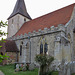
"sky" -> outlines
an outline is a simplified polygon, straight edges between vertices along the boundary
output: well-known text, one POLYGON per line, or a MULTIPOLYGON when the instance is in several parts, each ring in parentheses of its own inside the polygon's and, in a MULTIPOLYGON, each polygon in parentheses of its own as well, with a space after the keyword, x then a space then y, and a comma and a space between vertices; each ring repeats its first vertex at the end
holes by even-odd
MULTIPOLYGON (((62 8, 71 4, 75 3, 75 0, 24 0, 26 5, 27 10, 32 19, 33 19, 46 14, 56 10, 62 8)), ((17 0, 1 0, 0 3, 0 22, 1 20, 5 22, 5 20, 6 22, 8 17, 9 17, 13 10, 17 0)), ((6 31, 7 31, 7 27, 6 29, 2 29, 6 31)))

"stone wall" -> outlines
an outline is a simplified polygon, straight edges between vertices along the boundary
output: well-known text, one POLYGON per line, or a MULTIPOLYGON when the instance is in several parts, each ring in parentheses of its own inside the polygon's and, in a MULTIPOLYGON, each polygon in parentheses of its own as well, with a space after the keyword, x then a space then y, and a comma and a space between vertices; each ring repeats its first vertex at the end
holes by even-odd
MULTIPOLYGON (((75 55, 75 32, 74 35, 73 39, 74 37, 74 57, 75 55)), ((74 58, 75 60, 75 57, 74 58)))
POLYGON ((27 35, 26 32, 23 36, 22 33, 20 36, 14 37, 11 39, 15 40, 16 43, 19 50, 20 50, 21 41, 23 41, 23 46, 22 55, 21 57, 19 53, 19 62, 35 62, 35 58, 36 54, 39 54, 40 52, 40 44, 41 40, 45 39, 46 43, 47 41, 48 47, 48 54, 54 56, 56 60, 61 61, 62 61, 63 58, 67 60, 67 62, 70 62, 72 58, 72 56, 71 58, 73 51, 72 53, 73 49, 72 50, 73 42, 73 30, 71 30, 75 27, 72 27, 73 23, 72 25, 72 20, 70 20, 66 25, 60 24, 59 23, 58 27, 55 27, 53 26, 49 28, 44 28, 44 30, 39 29, 36 33, 36 31, 31 32, 33 33, 29 32, 27 35), (27 47, 27 42, 29 45, 28 49, 27 47))
POLYGON ((39 29, 38 32, 34 31, 31 33, 30 31, 27 35, 26 32, 24 35, 16 36, 18 37, 13 37, 13 41, 14 39, 16 43, 19 50, 20 52, 20 47, 22 40, 23 42, 22 55, 21 57, 19 53, 19 62, 33 62, 31 63, 35 62, 35 58, 36 54, 39 54, 40 52, 40 44, 42 40, 44 40, 43 43, 45 43, 45 40, 47 42, 48 46, 48 52, 46 52, 50 55, 54 56, 56 60, 57 58, 60 62, 62 59, 62 52, 63 48, 62 50, 62 44, 63 43, 64 45, 65 43, 64 44, 63 41, 61 44, 61 39, 62 39, 61 35, 64 35, 62 36, 66 37, 65 34, 65 26, 61 24, 59 25, 57 26, 59 27, 55 27, 53 26, 49 28, 51 29, 45 28, 44 29, 44 30, 39 29), (60 39, 59 43, 56 41, 59 40, 60 37, 60 39), (27 49, 27 42, 29 45, 27 49), (57 46, 58 45, 58 48, 57 46))
POLYGON ((73 61, 75 56, 74 51, 74 35, 73 31, 75 27, 75 5, 74 8, 70 21, 65 25, 67 29, 66 32, 67 33, 66 36, 70 35, 68 36, 70 36, 70 40, 71 50, 71 55, 72 57, 71 58, 73 61))
POLYGON ((19 14, 16 15, 8 20, 8 33, 9 33, 7 37, 9 37, 7 38, 14 36, 12 35, 16 35, 15 34, 25 22, 29 21, 29 19, 19 14), (23 20, 26 19, 26 21, 23 20))
POLYGON ((38 37, 34 37, 30 39, 31 41, 31 62, 35 62, 35 56, 38 54, 40 54, 40 46, 42 39, 44 44, 45 42, 45 40, 48 45, 48 52, 46 52, 50 55, 54 56, 55 44, 55 40, 58 33, 60 36, 60 32, 58 32, 56 33, 51 34, 36 36, 38 37), (42 38, 42 37, 43 37, 44 38, 42 38))
POLYGON ((7 56, 9 56, 9 58, 7 60, 7 64, 11 64, 15 63, 17 59, 17 55, 16 52, 7 52, 7 56))

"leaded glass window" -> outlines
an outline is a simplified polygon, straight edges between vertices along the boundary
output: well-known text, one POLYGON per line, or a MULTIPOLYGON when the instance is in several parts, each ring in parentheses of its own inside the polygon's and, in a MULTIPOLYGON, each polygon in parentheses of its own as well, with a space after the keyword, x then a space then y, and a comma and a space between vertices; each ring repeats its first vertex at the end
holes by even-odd
POLYGON ((40 54, 43 54, 43 44, 41 42, 40 49, 40 54))
POLYGON ((22 54, 22 45, 20 45, 20 57, 22 54))
POLYGON ((48 44, 46 42, 44 45, 44 53, 46 54, 48 50, 48 44))

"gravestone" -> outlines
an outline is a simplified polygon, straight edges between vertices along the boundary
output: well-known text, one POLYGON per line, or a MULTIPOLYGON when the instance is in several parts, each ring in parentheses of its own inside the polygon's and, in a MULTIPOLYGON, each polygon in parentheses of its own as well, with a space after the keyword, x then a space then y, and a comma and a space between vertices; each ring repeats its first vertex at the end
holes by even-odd
POLYGON ((30 63, 32 64, 29 64, 29 70, 31 71, 35 69, 35 67, 34 63, 30 63))
POLYGON ((16 68, 15 71, 18 72, 19 70, 19 64, 16 64, 16 68))
POLYGON ((59 68, 59 75, 64 75, 64 65, 60 65, 59 68))
POLYGON ((64 64, 60 66, 60 68, 59 75, 71 75, 70 63, 66 63, 68 64, 64 64))
POLYGON ((23 69, 21 70, 26 71, 26 62, 23 66, 23 69))

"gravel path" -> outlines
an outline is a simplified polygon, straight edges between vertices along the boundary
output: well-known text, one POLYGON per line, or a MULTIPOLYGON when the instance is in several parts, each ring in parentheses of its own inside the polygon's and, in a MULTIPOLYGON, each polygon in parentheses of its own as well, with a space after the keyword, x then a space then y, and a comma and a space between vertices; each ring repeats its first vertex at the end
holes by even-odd
POLYGON ((4 75, 5 74, 1 71, 0 70, 0 75, 4 75))

